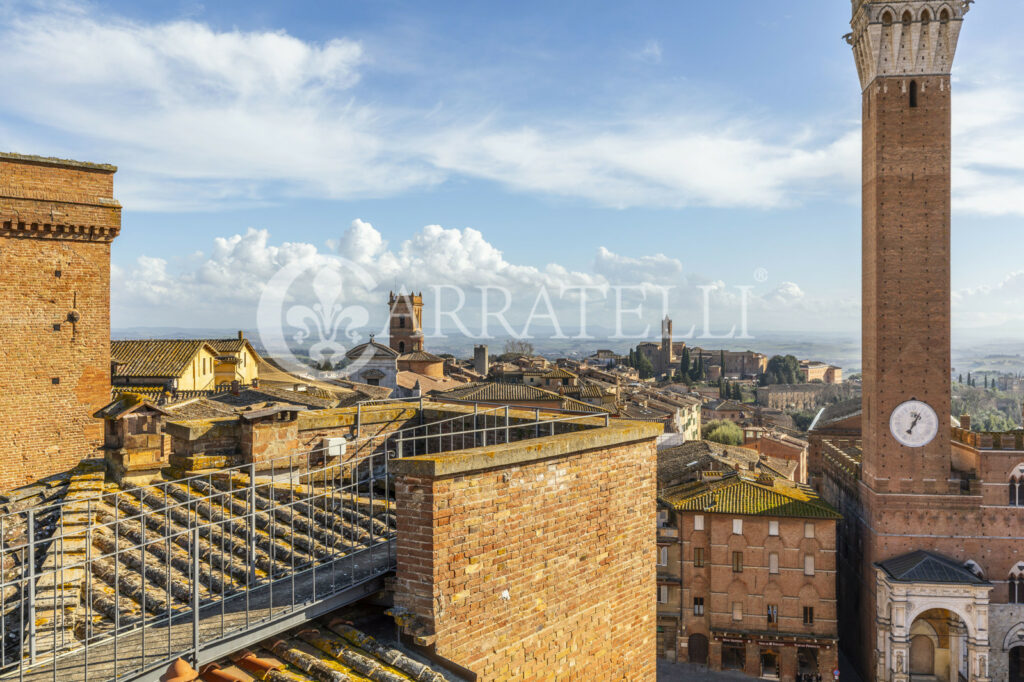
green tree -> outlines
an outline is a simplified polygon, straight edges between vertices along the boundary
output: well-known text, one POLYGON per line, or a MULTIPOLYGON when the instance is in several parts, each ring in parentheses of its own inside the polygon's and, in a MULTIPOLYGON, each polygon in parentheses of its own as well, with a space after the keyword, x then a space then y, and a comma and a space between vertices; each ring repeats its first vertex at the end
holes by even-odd
POLYGON ((776 355, 769 359, 765 373, 766 379, 765 385, 770 384, 795 384, 801 382, 800 375, 800 365, 799 361, 795 356, 789 355, 784 356, 776 355))
POLYGON ((743 442, 743 433, 741 428, 736 424, 729 420, 714 420, 703 426, 702 430, 704 439, 728 445, 741 445, 743 442))
POLYGON ((680 373, 683 379, 683 381, 688 382, 690 377, 690 356, 689 349, 685 345, 681 353, 680 366, 680 373))
POLYGON ((962 373, 958 375, 958 382, 959 384, 963 384, 963 377, 962 373))
POLYGON ((647 379, 653 377, 655 372, 654 368, 652 364, 645 354, 638 352, 637 355, 637 369, 641 379, 647 379))

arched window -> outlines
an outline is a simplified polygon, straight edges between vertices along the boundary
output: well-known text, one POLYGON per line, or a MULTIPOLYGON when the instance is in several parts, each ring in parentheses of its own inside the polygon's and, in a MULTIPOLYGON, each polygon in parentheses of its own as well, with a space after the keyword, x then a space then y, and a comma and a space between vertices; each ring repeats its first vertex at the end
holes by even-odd
POLYGON ((945 7, 940 13, 939 19, 942 23, 946 23, 950 20, 949 10, 945 7))
POLYGON ((400 353, 404 353, 405 351, 405 342, 400 340, 399 345, 399 349, 398 349, 400 353))
POLYGON ((931 18, 928 9, 923 9, 921 16, 921 20, 922 24, 926 25, 929 23, 931 18))
POLYGON ((887 11, 882 14, 882 23, 886 26, 890 26, 893 22, 893 16, 891 12, 887 11))
POLYGON ((1022 476, 1016 475, 1009 480, 1009 499, 1008 504, 1011 506, 1024 506, 1024 489, 1022 489, 1022 476))
POLYGON ((1024 603, 1024 570, 1022 570, 1022 564, 1019 563, 1010 574, 1008 580, 1008 603, 1020 604, 1024 603))
POLYGON ((909 88, 909 106, 912 108, 916 108, 918 105, 918 85, 916 81, 911 81, 909 88))
POLYGON ((912 17, 911 12, 908 10, 903 13, 902 18, 902 22, 904 26, 909 26, 912 21, 912 17))
POLYGON ((404 316, 403 317, 399 317, 399 327, 403 329, 406 325, 406 320, 404 316))

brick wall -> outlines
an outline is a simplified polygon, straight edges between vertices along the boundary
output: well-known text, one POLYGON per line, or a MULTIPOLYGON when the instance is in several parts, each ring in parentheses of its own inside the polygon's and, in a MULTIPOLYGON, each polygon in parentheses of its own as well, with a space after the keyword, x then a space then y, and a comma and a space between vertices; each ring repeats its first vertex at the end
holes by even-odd
POLYGON ((608 427, 437 456, 424 456, 394 461, 398 526, 396 605, 409 611, 424 642, 432 643, 438 654, 477 673, 480 679, 655 679, 656 563, 655 559, 656 425, 614 422, 608 427))
POLYGON ((120 229, 120 206, 112 198, 113 167, 0 154, 0 355, 2 383, 0 405, 0 490, 72 467, 83 457, 91 456, 102 442, 102 422, 91 415, 109 401, 109 355, 110 243, 120 229), (72 312, 78 322, 68 320, 72 312))

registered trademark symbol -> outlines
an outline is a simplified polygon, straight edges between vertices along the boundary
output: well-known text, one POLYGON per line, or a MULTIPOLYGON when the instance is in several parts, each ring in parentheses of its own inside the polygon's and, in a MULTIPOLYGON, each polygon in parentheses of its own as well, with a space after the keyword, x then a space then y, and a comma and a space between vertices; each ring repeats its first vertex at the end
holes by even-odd
POLYGON ((754 279, 758 282, 763 282, 767 281, 768 277, 768 272, 765 268, 761 267, 754 270, 753 275, 754 279))

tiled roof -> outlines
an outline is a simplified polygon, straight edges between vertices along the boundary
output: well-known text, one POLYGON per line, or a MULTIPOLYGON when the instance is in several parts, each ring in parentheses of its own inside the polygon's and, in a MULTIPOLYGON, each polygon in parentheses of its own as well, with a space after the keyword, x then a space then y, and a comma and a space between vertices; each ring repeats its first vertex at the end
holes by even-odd
POLYGON ((372 340, 371 341, 358 345, 353 348, 346 353, 346 357, 350 359, 363 358, 369 359, 381 357, 386 358, 397 358, 400 353, 391 348, 372 340))
POLYGON ((261 385, 259 388, 250 388, 242 390, 237 394, 227 392, 216 395, 211 400, 230 406, 243 407, 265 402, 285 402, 291 404, 302 405, 312 409, 323 409, 337 407, 338 400, 334 398, 327 398, 305 391, 295 391, 272 387, 265 387, 261 385))
POLYGON ((524 384, 517 384, 498 382, 486 382, 469 384, 445 391, 435 392, 434 396, 442 399, 475 402, 513 403, 518 402, 558 402, 561 409, 584 412, 601 413, 608 412, 602 408, 540 388, 524 384))
POLYGON ((859 396, 850 399, 838 402, 827 406, 820 411, 808 430, 818 430, 836 422, 842 421, 862 413, 862 400, 859 396))
POLYGON ((204 340, 164 340, 150 339, 148 340, 119 340, 111 342, 111 360, 119 364, 114 375, 130 377, 179 377, 188 365, 203 346, 207 347, 210 352, 216 354, 216 350, 204 340))
POLYGON ((244 338, 228 338, 224 339, 207 339, 206 341, 220 353, 238 353, 244 348, 247 342, 244 338))
POLYGON ((489 402, 520 401, 557 401, 561 399, 560 395, 529 385, 498 382, 485 382, 469 384, 438 393, 438 397, 454 400, 489 402))
POLYGON ((438 356, 422 350, 418 350, 400 354, 398 357, 398 361, 434 362, 444 362, 444 358, 438 356))
POLYGON ((727 472, 720 477, 688 483, 663 491, 661 498, 678 510, 695 511, 741 515, 756 515, 812 518, 839 519, 840 515, 826 502, 817 496, 810 487, 763 475, 756 478, 745 473, 727 472))
MULTIPOLYGON (((64 539, 63 551, 41 545, 38 567, 62 571, 59 584, 40 582, 37 594, 37 620, 52 629, 56 621, 66 646, 87 636, 94 637, 141 622, 145 614, 181 613, 189 607, 193 584, 188 577, 193 558, 189 528, 202 523, 198 577, 201 600, 245 592, 251 576, 272 577, 358 553, 395 531, 394 502, 320 485, 292 485, 257 476, 254 488, 248 487, 249 477, 237 474, 209 476, 137 486, 105 482, 105 467, 101 461, 87 459, 63 476, 54 476, 1 497, 3 513, 36 506, 40 528, 64 539), (247 490, 252 495, 254 534, 251 538, 244 517, 247 490), (147 547, 148 566, 142 571, 141 539, 147 536, 153 544, 147 547), (91 529, 92 553, 87 563, 83 529, 91 529), (255 551, 251 565, 244 560, 248 547, 255 551)), ((4 531, 4 562, 16 546, 23 544, 24 530, 8 526, 4 531)), ((4 616, 17 616, 20 600, 7 599, 4 616)), ((340 679, 299 677, 278 679, 340 679)))
POLYGON ((394 621, 384 616, 381 609, 353 606, 265 640, 257 645, 235 653, 202 670, 206 674, 200 678, 209 682, 235 680, 242 682, 261 680, 269 682, 333 682, 353 680, 440 682, 459 679, 400 647, 394 641, 394 621), (213 677, 211 667, 225 677, 213 677))
POLYGON ((563 368, 558 367, 543 374, 543 378, 555 378, 568 379, 577 378, 577 375, 563 368))
POLYGON ((988 584, 986 580, 982 579, 960 563, 939 554, 925 550, 918 550, 877 563, 894 581, 903 582, 988 584))

